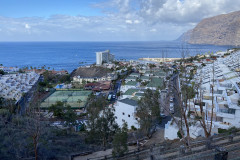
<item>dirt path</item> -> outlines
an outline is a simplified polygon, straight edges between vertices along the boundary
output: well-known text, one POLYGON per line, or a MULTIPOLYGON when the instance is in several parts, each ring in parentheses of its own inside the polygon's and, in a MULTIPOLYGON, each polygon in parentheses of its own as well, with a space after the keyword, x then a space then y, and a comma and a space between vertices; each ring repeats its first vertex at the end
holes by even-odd
POLYGON ((163 142, 164 140, 164 129, 159 129, 153 134, 152 138, 147 141, 144 146, 150 146, 154 144, 163 142))
MULTIPOLYGON (((112 154, 112 149, 109 149, 105 151, 101 151, 95 152, 91 154, 84 156, 79 156, 74 158, 73 160, 91 160, 92 157, 92 159, 97 160, 93 158, 99 157, 103 157, 103 159, 105 155, 106 156, 112 154)), ((137 147, 135 146, 129 146, 128 149, 130 150, 137 149, 137 147)))

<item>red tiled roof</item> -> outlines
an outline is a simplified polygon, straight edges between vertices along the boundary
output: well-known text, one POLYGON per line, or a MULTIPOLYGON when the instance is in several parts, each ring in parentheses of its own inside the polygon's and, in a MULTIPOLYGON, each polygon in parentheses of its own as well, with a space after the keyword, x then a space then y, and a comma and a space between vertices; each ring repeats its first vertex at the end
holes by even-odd
POLYGON ((86 84, 85 87, 92 87, 93 89, 92 88, 93 91, 108 90, 111 88, 111 82, 109 81, 100 81, 102 82, 90 83, 86 84))

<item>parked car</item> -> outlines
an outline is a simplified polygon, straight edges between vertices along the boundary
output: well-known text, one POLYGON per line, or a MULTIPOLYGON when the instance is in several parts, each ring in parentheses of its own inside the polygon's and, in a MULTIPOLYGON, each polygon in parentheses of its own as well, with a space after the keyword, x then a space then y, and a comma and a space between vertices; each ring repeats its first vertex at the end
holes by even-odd
POLYGON ((160 114, 161 118, 164 119, 167 117, 165 114, 160 114))

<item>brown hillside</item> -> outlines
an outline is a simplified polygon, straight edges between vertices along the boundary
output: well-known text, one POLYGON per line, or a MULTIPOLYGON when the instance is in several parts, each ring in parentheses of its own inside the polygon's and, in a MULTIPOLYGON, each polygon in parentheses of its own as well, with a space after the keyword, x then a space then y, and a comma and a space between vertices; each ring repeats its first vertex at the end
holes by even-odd
POLYGON ((71 76, 73 77, 75 76, 86 77, 84 78, 89 77, 100 77, 105 76, 109 73, 111 73, 111 71, 109 69, 101 67, 79 67, 77 70, 73 71, 72 75, 71 76))
POLYGON ((240 11, 236 11, 238 12, 234 12, 227 14, 225 14, 209 18, 203 19, 194 29, 189 31, 182 36, 182 40, 187 42, 191 44, 204 44, 221 45, 225 45, 240 46, 240 11))

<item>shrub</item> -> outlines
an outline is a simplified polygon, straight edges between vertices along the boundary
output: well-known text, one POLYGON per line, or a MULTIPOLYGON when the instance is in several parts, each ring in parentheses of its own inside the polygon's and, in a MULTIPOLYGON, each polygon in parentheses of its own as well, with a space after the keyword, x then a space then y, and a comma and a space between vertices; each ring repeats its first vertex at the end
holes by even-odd
POLYGON ((181 134, 180 130, 177 132, 177 136, 181 139, 183 138, 181 134))

